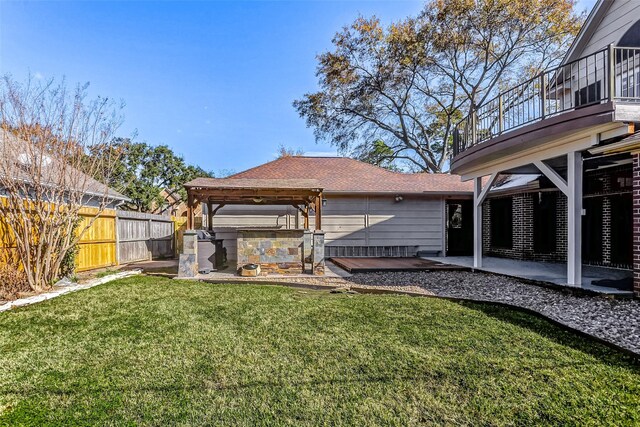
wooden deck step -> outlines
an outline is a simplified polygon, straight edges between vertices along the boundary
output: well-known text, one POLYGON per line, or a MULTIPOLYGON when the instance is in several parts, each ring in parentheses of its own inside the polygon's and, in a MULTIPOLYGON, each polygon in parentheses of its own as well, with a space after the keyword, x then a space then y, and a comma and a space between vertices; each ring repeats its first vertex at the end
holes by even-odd
POLYGON ((455 271, 470 271, 469 267, 446 264, 435 261, 412 257, 413 258, 385 257, 334 257, 329 259, 339 267, 351 273, 387 272, 420 271, 450 270, 455 271))

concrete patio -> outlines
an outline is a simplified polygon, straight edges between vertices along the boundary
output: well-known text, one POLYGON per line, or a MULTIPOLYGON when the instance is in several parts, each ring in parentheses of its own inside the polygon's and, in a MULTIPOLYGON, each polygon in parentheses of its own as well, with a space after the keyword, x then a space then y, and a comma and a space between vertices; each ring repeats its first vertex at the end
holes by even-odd
MULTIPOLYGON (((350 277, 351 274, 337 266, 328 260, 325 265, 325 274, 321 276, 314 276, 307 274, 280 274, 270 273, 266 275, 255 277, 243 277, 237 274, 237 265, 235 261, 231 260, 226 268, 206 274, 198 274, 192 278, 186 278, 186 280, 234 280, 265 281, 283 279, 316 277, 319 278, 341 278, 350 277)), ((140 269, 145 273, 152 274, 163 274, 169 277, 176 277, 178 270, 178 260, 173 259, 169 260, 163 260, 145 261, 131 264, 123 267, 123 270, 140 269)))
MULTIPOLYGON (((565 263, 554 263, 525 261, 493 257, 483 257, 483 267, 473 269, 476 270, 547 283, 570 288, 578 288, 600 293, 622 296, 633 296, 632 291, 621 290, 611 287, 599 286, 593 283, 603 279, 610 279, 614 280, 632 277, 633 271, 593 266, 583 265, 583 283, 581 287, 567 284, 567 267, 565 263)), ((447 257, 429 257, 425 259, 466 267, 473 268, 473 256, 449 256, 447 257)))

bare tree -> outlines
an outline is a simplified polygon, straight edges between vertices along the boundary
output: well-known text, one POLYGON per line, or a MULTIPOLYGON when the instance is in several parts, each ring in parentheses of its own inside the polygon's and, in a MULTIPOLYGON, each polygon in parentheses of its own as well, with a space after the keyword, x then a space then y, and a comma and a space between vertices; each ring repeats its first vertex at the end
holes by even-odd
POLYGON ((121 124, 120 107, 107 98, 87 99, 87 85, 78 86, 72 90, 67 89, 65 82, 48 81, 42 82, 30 78, 24 83, 17 82, 10 76, 4 76, 0 82, 0 214, 12 240, 18 262, 24 270, 30 287, 35 291, 46 289, 57 279, 63 260, 117 194, 92 177, 100 175, 103 180, 109 178, 110 165, 115 163, 117 152, 109 149, 115 129, 121 124), (108 151, 111 156, 89 156, 88 152, 108 151))

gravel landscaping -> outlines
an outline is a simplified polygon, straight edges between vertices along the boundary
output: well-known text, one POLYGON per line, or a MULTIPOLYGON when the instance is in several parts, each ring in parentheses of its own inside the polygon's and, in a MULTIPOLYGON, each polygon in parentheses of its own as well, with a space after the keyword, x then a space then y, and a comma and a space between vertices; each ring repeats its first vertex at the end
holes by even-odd
POLYGON ((291 279, 286 281, 303 282, 309 284, 364 287, 369 288, 416 292, 435 296, 461 298, 472 300, 504 303, 532 310, 563 324, 605 340, 634 352, 640 355, 640 301, 636 299, 616 299, 604 296, 586 295, 561 289, 553 289, 524 282, 503 276, 480 273, 448 271, 437 271, 433 272, 400 272, 356 274, 348 278, 327 278, 291 279))

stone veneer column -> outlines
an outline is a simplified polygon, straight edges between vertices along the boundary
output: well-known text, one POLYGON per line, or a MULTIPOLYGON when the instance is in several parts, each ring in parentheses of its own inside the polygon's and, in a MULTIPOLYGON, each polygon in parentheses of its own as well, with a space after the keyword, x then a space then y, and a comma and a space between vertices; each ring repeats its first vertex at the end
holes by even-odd
POLYGON ((312 271, 314 275, 324 275, 325 271, 325 254, 324 247, 325 233, 320 230, 316 230, 313 234, 313 271, 312 271))
POLYGON ((183 253, 180 254, 179 259, 178 277, 181 278, 195 277, 198 273, 197 250, 197 232, 194 230, 186 230, 183 235, 183 253))
POLYGON ((306 273, 313 273, 313 233, 309 230, 304 230, 303 239, 303 252, 302 256, 303 260, 303 271, 306 273))
POLYGON ((633 235, 633 258, 634 280, 634 293, 636 297, 640 297, 640 153, 634 153, 633 156, 633 235))

